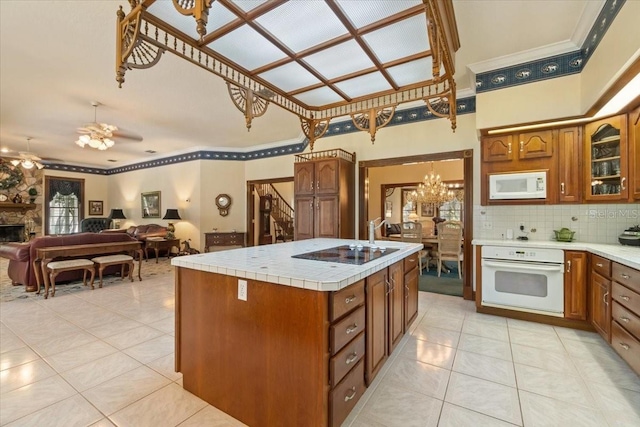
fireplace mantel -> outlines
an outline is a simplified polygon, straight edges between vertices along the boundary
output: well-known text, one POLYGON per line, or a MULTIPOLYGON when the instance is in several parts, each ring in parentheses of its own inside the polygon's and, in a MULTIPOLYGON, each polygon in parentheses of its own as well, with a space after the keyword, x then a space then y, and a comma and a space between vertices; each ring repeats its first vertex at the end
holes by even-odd
POLYGON ((20 203, 4 202, 0 202, 0 211, 5 210, 18 210, 24 212, 26 211, 35 209, 37 205, 34 203, 20 203))

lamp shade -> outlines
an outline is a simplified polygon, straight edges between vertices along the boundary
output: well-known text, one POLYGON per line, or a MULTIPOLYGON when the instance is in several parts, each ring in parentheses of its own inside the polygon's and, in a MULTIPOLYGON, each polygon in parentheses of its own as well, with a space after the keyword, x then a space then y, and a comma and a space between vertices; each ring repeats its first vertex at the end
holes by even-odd
POLYGON ((168 220, 181 220, 181 218, 179 214, 177 209, 167 209, 165 214, 163 218, 161 219, 168 220))
POLYGON ((123 209, 111 209, 111 212, 109 216, 110 219, 126 219, 126 218, 122 210, 123 209))

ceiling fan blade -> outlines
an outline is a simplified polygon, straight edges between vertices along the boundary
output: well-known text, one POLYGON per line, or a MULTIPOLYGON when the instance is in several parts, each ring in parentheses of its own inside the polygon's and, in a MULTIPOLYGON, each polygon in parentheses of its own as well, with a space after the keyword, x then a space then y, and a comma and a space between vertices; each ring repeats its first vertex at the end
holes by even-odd
POLYGON ((113 137, 116 138, 121 139, 125 139, 134 142, 139 142, 143 141, 143 137, 137 133, 121 129, 113 132, 113 137))

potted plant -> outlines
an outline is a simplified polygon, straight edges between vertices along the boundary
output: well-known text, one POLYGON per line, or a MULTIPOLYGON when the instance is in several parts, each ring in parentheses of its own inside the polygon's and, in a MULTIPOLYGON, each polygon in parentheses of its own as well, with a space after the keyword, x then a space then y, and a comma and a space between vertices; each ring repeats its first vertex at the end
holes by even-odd
POLYGON ((32 188, 29 188, 28 193, 30 197, 30 203, 35 203, 35 200, 38 193, 37 191, 34 187, 30 187, 32 188))

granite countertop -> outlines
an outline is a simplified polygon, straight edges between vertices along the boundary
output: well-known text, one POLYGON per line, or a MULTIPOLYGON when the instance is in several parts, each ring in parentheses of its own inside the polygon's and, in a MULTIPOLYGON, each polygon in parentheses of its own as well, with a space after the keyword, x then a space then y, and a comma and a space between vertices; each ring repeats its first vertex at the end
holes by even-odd
POLYGON ((228 250, 173 258, 171 262, 174 266, 216 273, 319 291, 335 291, 350 285, 420 250, 421 244, 386 241, 376 241, 374 245, 400 249, 380 258, 358 265, 292 258, 293 255, 352 244, 370 245, 368 241, 341 239, 311 239, 306 240, 228 250))
POLYGON ((587 251, 627 266, 633 268, 640 270, 640 247, 628 246, 617 244, 602 244, 575 241, 571 242, 541 241, 500 240, 482 239, 474 239, 471 244, 476 245, 511 246, 538 248, 545 248, 569 250, 587 251))

